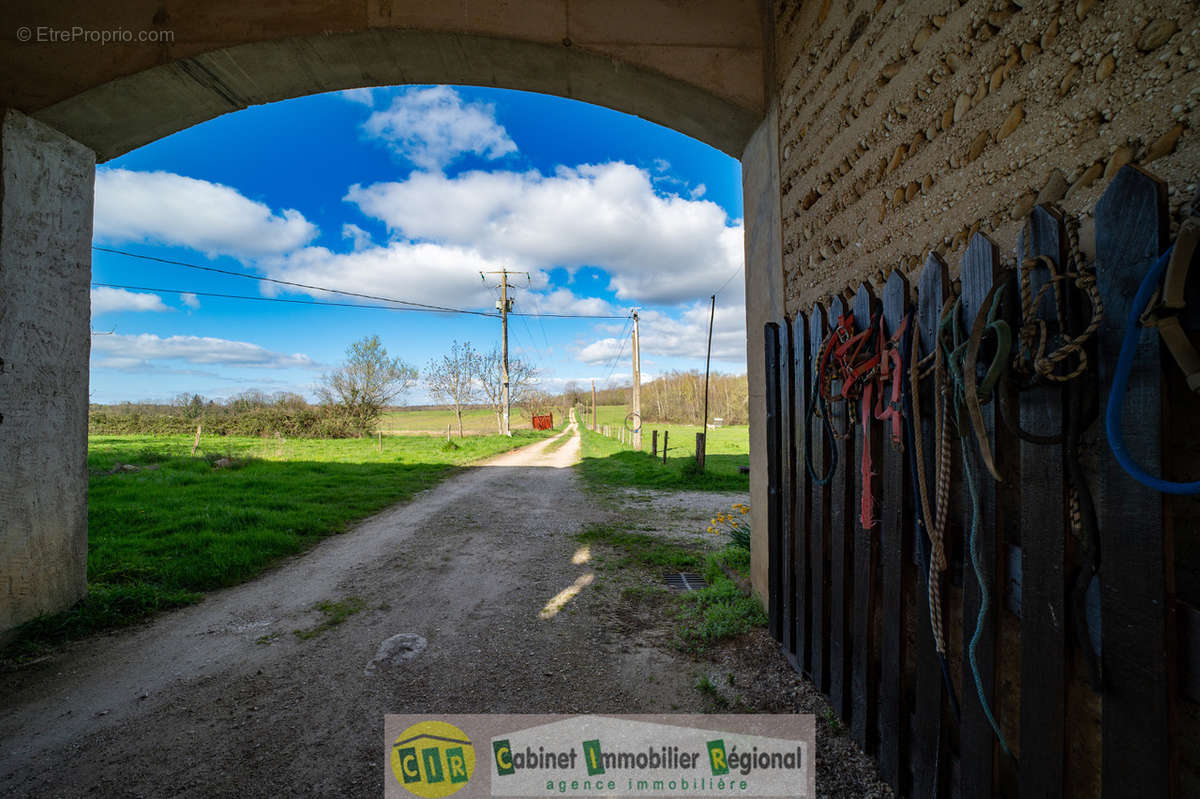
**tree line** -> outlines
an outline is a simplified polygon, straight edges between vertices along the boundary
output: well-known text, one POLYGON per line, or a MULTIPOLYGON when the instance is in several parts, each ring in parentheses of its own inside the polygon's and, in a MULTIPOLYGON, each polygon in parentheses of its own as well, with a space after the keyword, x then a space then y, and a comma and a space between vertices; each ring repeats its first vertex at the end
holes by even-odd
MULTIPOLYGON (((392 356, 374 334, 351 344, 341 365, 321 377, 316 393, 320 403, 313 405, 296 393, 284 392, 271 395, 252 389, 221 403, 193 394, 180 394, 172 404, 128 403, 112 406, 93 406, 89 413, 90 432, 118 434, 145 433, 159 434, 189 432, 197 423, 216 434, 342 437, 371 434, 385 410, 395 404, 421 380, 433 397, 455 411, 462 437, 462 410, 482 404, 492 410, 496 418, 498 432, 502 432, 502 356, 498 345, 485 353, 474 349, 469 342, 454 342, 449 352, 430 361, 423 373, 399 357, 392 356)), ((537 369, 519 358, 509 358, 510 405, 531 415, 545 412, 552 404, 550 397, 536 388, 537 369)))
MULTIPOLYGON (((653 422, 701 425, 704 412, 704 373, 698 370, 688 371, 672 371, 643 383, 641 389, 641 414, 644 423, 653 422)), ((723 424, 748 424, 748 384, 746 374, 713 373, 709 379, 709 423, 719 417, 723 424)), ((598 405, 621 405, 631 410, 631 384, 596 389, 596 401, 598 405)), ((592 390, 583 388, 576 382, 568 382, 561 397, 565 404, 590 408, 592 390)))

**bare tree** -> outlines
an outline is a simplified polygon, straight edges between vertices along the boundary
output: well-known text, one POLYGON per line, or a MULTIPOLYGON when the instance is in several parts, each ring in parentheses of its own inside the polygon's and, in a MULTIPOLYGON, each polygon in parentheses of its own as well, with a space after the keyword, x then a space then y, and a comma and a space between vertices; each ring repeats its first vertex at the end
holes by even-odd
MULTIPOLYGON (((503 433, 503 392, 502 355, 499 347, 495 346, 488 352, 480 356, 476 375, 484 398, 494 412, 499 433, 503 433)), ((533 387, 538 371, 531 365, 519 359, 509 358, 509 388, 510 406, 522 406, 525 394, 533 387)))
POLYGON ((336 370, 323 376, 317 393, 323 403, 339 407, 360 433, 369 432, 374 428, 384 408, 410 388, 418 377, 418 371, 398 357, 392 359, 376 334, 357 341, 347 349, 345 362, 336 370))
POLYGON ((462 417, 463 407, 473 400, 477 392, 476 377, 479 367, 479 362, 482 356, 472 348, 469 342, 460 343, 455 340, 449 352, 438 359, 431 360, 427 366, 424 379, 433 397, 444 404, 453 406, 457 419, 460 438, 464 437, 462 417))

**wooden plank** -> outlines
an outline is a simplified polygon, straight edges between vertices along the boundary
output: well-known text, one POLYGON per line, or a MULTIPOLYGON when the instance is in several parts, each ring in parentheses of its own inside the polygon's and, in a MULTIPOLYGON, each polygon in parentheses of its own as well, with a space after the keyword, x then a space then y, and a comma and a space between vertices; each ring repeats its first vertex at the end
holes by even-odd
MULTIPOLYGON (((963 584, 963 614, 962 637, 964 655, 962 673, 963 696, 960 731, 961 791, 964 797, 984 799, 993 795, 996 737, 978 695, 976 679, 967 654, 978 625, 981 629, 975 653, 982 690, 993 713, 997 712, 995 680, 997 613, 1000 582, 997 578, 996 484, 979 457, 977 442, 971 441, 968 448, 972 457, 961 467, 973 469, 979 498, 975 549, 992 605, 980 623, 982 591, 976 576, 968 540, 971 533, 970 500, 966 500, 964 509, 963 584)), ((988 312, 982 306, 998 274, 999 260, 997 246, 986 236, 977 232, 969 242, 961 264, 963 326, 969 332, 977 314, 988 312)), ((994 443, 994 406, 990 403, 982 408, 986 433, 994 443)))
MULTIPOLYGON (((872 472, 878 473, 880 453, 880 425, 873 420, 873 407, 864 409, 858 401, 847 409, 858 421, 854 428, 854 460, 846 468, 854 476, 852 498, 854 578, 851 694, 851 732, 858 745, 869 754, 876 752, 878 683, 877 639, 875 634, 878 597, 878 546, 877 529, 864 529, 861 506, 866 491, 877 492, 874 478, 864 478, 860 464, 865 453, 869 454, 872 472)), ((878 304, 868 284, 860 284, 852 304, 856 332, 868 330, 873 314, 878 316, 878 304)))
MULTIPOLYGON (((853 595, 852 549, 854 468, 851 462, 850 438, 842 433, 848 430, 849 418, 845 402, 837 402, 831 409, 833 425, 839 436, 833 448, 836 452, 837 470, 832 479, 829 510, 830 524, 830 576, 831 588, 830 611, 830 699, 833 710, 845 722, 849 723, 851 708, 849 698, 851 679, 850 655, 851 641, 851 606, 853 595)), ((835 330, 838 318, 848 313, 841 297, 835 297, 830 304, 830 327, 835 330)), ((834 381, 832 391, 835 397, 840 390, 840 382, 834 381)))
POLYGON ((782 494, 779 502, 781 518, 780 525, 781 543, 780 588, 781 610, 780 619, 782 648, 789 661, 795 666, 795 642, 794 537, 795 528, 792 519, 794 508, 795 485, 792 466, 794 462, 794 435, 793 431, 794 385, 791 374, 794 359, 792 326, 791 321, 785 318, 780 327, 779 399, 780 427, 780 482, 782 494))
MULTIPOLYGON (((1067 531, 1064 444, 1041 445, 1022 440, 1018 443, 1021 486, 1020 522, 1022 599, 1020 731, 1022 750, 1035 755, 1020 760, 1019 787, 1022 795, 1052 798, 1063 795, 1065 767, 1066 624, 1068 617, 1066 603, 1065 547, 1067 531)), ((1062 218, 1053 210, 1040 205, 1033 210, 1018 241, 1019 258, 1050 257, 1061 270, 1066 264, 1066 238, 1062 218)), ((1040 435, 1056 435, 1065 429, 1064 390, 1044 384, 1020 393, 1020 422, 1022 429, 1040 435)), ((1052 290, 1048 289, 1032 318, 1046 321, 1050 336, 1060 333, 1055 322, 1064 311, 1052 290)), ((1049 270, 1039 266, 1029 271, 1029 291, 1034 297, 1051 276, 1049 270)))
POLYGON ((794 666, 803 673, 811 675, 811 638, 809 621, 811 617, 811 579, 809 565, 812 484, 804 464, 804 444, 807 433, 807 414, 810 386, 810 353, 808 320, 802 312, 797 314, 791 325, 792 336, 793 426, 793 444, 792 467, 795 486, 792 518, 794 543, 792 569, 796 611, 794 619, 794 666))
MULTIPOLYGON (((914 731, 911 748, 912 797, 943 797, 947 774, 948 754, 944 753, 942 718, 945 696, 941 661, 937 652, 929 611, 926 572, 923 565, 918 564, 917 575, 915 684, 914 689, 914 731)), ((946 266, 936 254, 930 253, 918 279, 918 306, 916 318, 920 357, 935 351, 941 309, 949 287, 946 266)), ((933 504, 935 453, 934 404, 936 394, 931 376, 921 384, 921 433, 925 472, 928 480, 929 500, 933 504)), ((914 552, 923 552, 927 560, 929 553, 929 542, 918 513, 914 513, 914 552)))
POLYGON ((782 463, 780 413, 780 347, 779 324, 772 322, 764 324, 765 385, 768 505, 767 512, 769 552, 768 573, 768 626, 770 634, 777 640, 781 640, 781 564, 782 558, 781 469, 782 463))
MULTIPOLYGON (((883 443, 880 465, 879 541, 880 555, 880 670, 878 708, 879 747, 877 756, 881 777, 899 794, 901 764, 907 750, 908 717, 903 683, 906 654, 905 615, 905 589, 912 581, 911 553, 906 551, 909 507, 905 500, 909 482, 907 453, 893 444, 887 424, 881 422, 883 443)), ((895 269, 885 285, 882 304, 883 334, 889 341, 899 328, 908 310, 909 287, 906 278, 895 269)), ((908 374, 902 373, 891 376, 907 391, 908 374)), ((898 343, 905 364, 909 356, 906 340, 898 343)), ((890 399, 890 395, 882 398, 885 405, 890 399)))
MULTIPOLYGON (((1171 708, 1174 636, 1170 581, 1173 572, 1171 534, 1165 529, 1162 496, 1129 477, 1106 449, 1101 454, 1098 511, 1101 542, 1102 664, 1105 687, 1102 714, 1102 781, 1105 796, 1174 796, 1171 708)), ((1104 318, 1098 333, 1102 418, 1109 401, 1113 375, 1132 299, 1150 266, 1166 246, 1168 218, 1165 186, 1137 168, 1126 166, 1110 183, 1095 210, 1097 279, 1104 305, 1104 318)), ((1162 463, 1160 342, 1150 331, 1139 338, 1122 410, 1123 439, 1133 459, 1157 474, 1162 463)))
POLYGON ((1177 606, 1179 652, 1179 684, 1181 694, 1194 702, 1200 703, 1200 610, 1180 601, 1177 606))
MULTIPOLYGON (((811 655, 812 661, 811 674, 813 682, 821 693, 828 695, 830 680, 829 645, 829 607, 830 599, 829 562, 830 540, 829 510, 831 503, 831 487, 828 482, 823 485, 814 485, 810 500, 811 535, 810 542, 810 563, 812 594, 810 621, 811 655)), ((806 432, 814 472, 819 475, 824 473, 829 462, 829 446, 825 436, 822 421, 814 417, 812 428, 806 432)), ((817 362, 822 342, 829 333, 824 309, 819 305, 814 305, 809 318, 809 348, 812 365, 817 362)), ((809 380, 815 379, 810 371, 809 380)))

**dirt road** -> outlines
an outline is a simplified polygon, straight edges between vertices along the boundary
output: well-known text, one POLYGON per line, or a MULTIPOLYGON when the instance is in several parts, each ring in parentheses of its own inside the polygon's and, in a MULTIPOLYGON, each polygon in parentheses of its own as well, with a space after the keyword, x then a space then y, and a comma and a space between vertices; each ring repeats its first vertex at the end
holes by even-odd
MULTIPOLYGON (((253 582, 211 595, 199 605, 163 615, 144 627, 80 642, 46 662, 4 675, 0 684, 0 796, 379 796, 383 790, 382 722, 388 712, 700 712, 713 709, 712 699, 695 690, 699 665, 667 646, 665 631, 644 630, 615 614, 573 536, 583 524, 611 518, 620 511, 582 491, 570 466, 579 458, 579 437, 571 427, 568 441, 554 450, 550 440, 490 460, 321 544, 253 582), (572 585, 582 590, 551 615, 547 603, 572 585), (322 602, 332 612, 359 609, 334 626, 322 627, 333 616, 315 609, 322 602)), ((771 664, 773 678, 740 679, 770 692, 770 710, 794 712, 804 692, 764 634, 746 662, 771 664)))
POLYGON ((626 679, 654 664, 655 657, 625 651, 605 638, 602 623, 565 611, 547 620, 538 616, 549 600, 589 570, 572 562, 578 526, 595 517, 568 467, 578 459, 579 439, 572 429, 570 441, 547 455, 549 441, 495 458, 322 544, 252 583, 214 594, 200 605, 165 615, 144 628, 86 641, 40 666, 7 675, 0 695, 0 795, 190 795, 194 796, 381 795, 381 719, 386 712, 555 711, 618 711, 666 709, 661 683, 650 698, 641 694, 645 681, 626 679), (303 640, 294 631, 311 631, 329 617, 313 608, 323 601, 363 608, 338 625, 303 640), (400 640, 400 650, 425 649, 401 664, 374 663, 382 642, 402 633, 420 637, 400 640))

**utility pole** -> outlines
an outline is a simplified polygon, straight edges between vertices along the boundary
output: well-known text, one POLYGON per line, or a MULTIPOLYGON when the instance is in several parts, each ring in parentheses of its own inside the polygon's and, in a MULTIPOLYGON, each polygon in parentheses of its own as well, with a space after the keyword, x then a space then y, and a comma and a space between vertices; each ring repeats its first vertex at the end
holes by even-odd
POLYGON ((596 409, 596 396, 595 381, 593 378, 591 381, 592 394, 591 413, 591 428, 593 432, 597 432, 596 409))
POLYGON ((640 355, 639 332, 639 318, 637 309, 633 309, 632 314, 632 361, 633 377, 632 400, 634 423, 632 434, 632 446, 634 450, 640 451, 641 447, 640 380, 640 355))
POLYGON ((528 279, 528 272, 513 272, 506 269, 479 274, 486 281, 485 274, 499 274, 502 278, 498 286, 501 290, 501 297, 496 306, 500 312, 502 324, 502 434, 511 437, 510 420, 510 391, 509 368, 508 339, 508 323, 507 318, 512 306, 513 301, 508 298, 508 276, 514 274, 525 274, 528 279))

